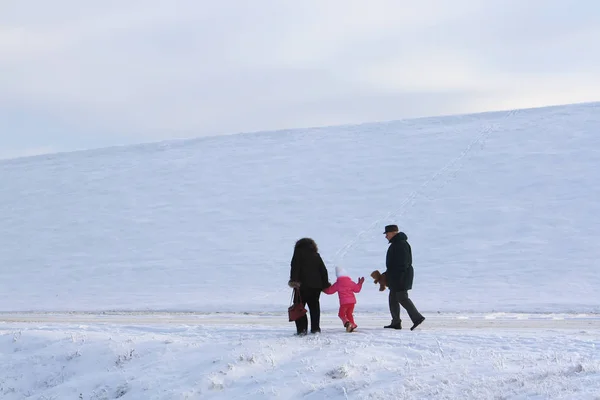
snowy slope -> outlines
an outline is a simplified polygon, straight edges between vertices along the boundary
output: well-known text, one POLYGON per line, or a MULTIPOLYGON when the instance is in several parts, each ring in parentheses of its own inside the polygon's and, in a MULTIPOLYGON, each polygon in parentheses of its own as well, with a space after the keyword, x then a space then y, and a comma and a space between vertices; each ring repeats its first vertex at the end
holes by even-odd
MULTIPOLYGON (((49 310, 107 310, 282 311, 287 307, 290 293, 286 285, 293 244, 300 236, 315 238, 333 277, 335 265, 343 265, 355 278, 362 275, 369 279, 358 297, 357 311, 387 311, 387 295, 378 292, 368 276, 373 269, 382 269, 387 244, 382 234, 384 224, 397 222, 408 235, 413 248, 416 276, 412 298, 422 311, 600 312, 599 240, 600 190, 596 176, 600 166, 600 103, 293 131, 255 133, 40 156, 0 161, 0 311, 49 310)), ((336 295, 322 299, 324 310, 337 310, 336 295)))

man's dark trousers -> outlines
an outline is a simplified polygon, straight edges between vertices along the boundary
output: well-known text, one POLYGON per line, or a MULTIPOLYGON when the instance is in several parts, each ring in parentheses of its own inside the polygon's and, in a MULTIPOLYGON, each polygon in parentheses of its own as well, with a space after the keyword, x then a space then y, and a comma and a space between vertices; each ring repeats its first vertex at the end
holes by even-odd
POLYGON ((400 305, 406 310, 413 324, 423 319, 423 317, 420 313, 416 308, 412 301, 408 296, 408 291, 397 291, 389 290, 389 307, 392 318, 392 325, 401 325, 400 310, 400 305))

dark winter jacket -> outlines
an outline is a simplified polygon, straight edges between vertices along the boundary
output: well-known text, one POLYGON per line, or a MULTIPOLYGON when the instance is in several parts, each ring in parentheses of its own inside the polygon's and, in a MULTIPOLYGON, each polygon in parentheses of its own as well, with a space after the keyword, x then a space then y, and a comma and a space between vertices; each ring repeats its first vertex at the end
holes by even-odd
POLYGON ((411 247, 407 241, 407 234, 400 232, 391 239, 386 258, 386 274, 388 287, 394 291, 403 291, 412 289, 414 270, 412 264, 412 254, 411 247))
POLYGON ((290 281, 296 282, 300 282, 301 288, 323 289, 332 285, 329 281, 328 273, 324 263, 319 253, 310 247, 304 248, 300 242, 300 246, 297 246, 294 252, 291 262, 290 281))

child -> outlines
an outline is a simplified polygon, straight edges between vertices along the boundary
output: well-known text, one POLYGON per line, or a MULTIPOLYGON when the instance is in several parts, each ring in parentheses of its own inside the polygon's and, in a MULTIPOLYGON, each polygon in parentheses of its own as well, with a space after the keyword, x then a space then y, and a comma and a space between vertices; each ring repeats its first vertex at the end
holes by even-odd
POLYGON ((356 301, 354 293, 360 293, 364 281, 364 277, 359 278, 358 283, 354 283, 343 268, 336 266, 336 272, 337 280, 333 285, 323 290, 323 292, 330 295, 338 292, 340 306, 338 315, 340 318, 347 332, 352 332, 357 328, 353 316, 353 312, 356 301))

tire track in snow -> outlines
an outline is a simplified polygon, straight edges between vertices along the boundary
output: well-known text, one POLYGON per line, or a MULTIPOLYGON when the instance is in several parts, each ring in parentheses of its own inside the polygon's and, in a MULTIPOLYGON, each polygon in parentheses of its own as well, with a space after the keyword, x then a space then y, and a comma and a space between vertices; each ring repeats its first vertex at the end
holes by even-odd
MULTIPOLYGON (((397 209, 389 212, 384 216, 374 221, 365 229, 361 231, 351 240, 344 245, 334 254, 333 258, 334 264, 340 262, 358 241, 365 235, 372 231, 377 226, 382 225, 382 221, 385 221, 403 216, 406 211, 421 197, 430 199, 432 195, 428 196, 425 190, 433 183, 437 183, 438 187, 432 186, 431 190, 435 193, 440 190, 454 178, 462 168, 465 160, 470 154, 474 148, 483 149, 487 141, 491 135, 499 130, 499 124, 490 124, 484 123, 473 140, 461 151, 459 155, 449 161, 421 184, 419 187, 412 192, 402 201, 397 209), (449 175, 443 182, 438 179, 445 175, 449 175)), ((511 110, 505 113, 504 118, 508 119, 512 118, 518 114, 520 110, 511 110)))

